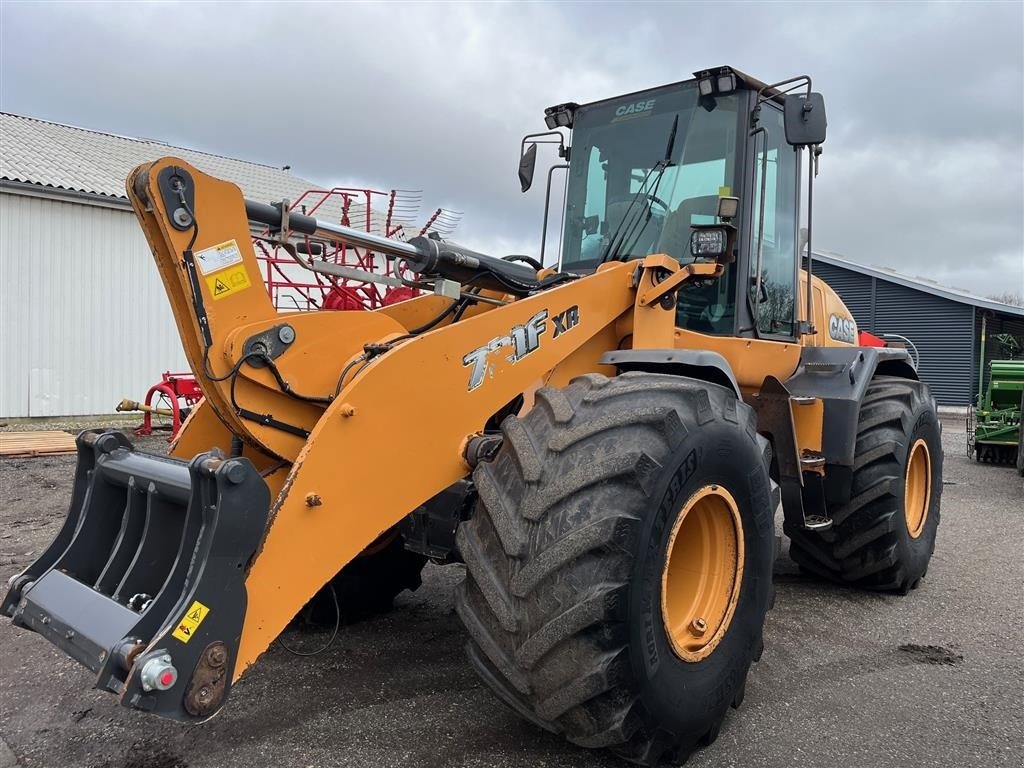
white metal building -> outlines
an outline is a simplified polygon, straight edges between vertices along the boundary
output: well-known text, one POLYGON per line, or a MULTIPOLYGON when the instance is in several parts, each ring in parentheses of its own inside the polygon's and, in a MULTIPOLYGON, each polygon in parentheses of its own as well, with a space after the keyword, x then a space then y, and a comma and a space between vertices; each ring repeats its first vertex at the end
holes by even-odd
POLYGON ((315 185, 278 168, 185 149, 150 140, 128 138, 0 112, 0 418, 110 413, 123 396, 139 400, 164 370, 187 371, 177 331, 153 258, 123 190, 126 176, 136 165, 168 155, 178 156, 206 172, 236 182, 247 197, 267 201, 295 198, 315 185))

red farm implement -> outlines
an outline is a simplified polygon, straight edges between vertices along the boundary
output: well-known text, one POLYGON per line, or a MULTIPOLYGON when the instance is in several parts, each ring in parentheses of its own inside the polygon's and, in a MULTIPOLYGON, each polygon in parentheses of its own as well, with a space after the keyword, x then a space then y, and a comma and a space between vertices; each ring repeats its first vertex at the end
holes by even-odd
POLYGON ((193 406, 197 404, 202 396, 202 392, 192 373, 174 373, 167 371, 162 374, 161 381, 150 387, 142 403, 126 399, 122 400, 115 409, 119 412, 130 411, 143 411, 143 424, 133 431, 138 436, 152 435, 154 428, 153 415, 171 419, 170 424, 157 424, 156 429, 170 429, 169 441, 174 437, 193 406))
MULTIPOLYGON (((254 234, 253 243, 268 293, 278 311, 370 310, 415 297, 419 291, 403 283, 410 277, 397 268, 395 260, 368 248, 306 237, 296 244, 293 251, 275 240, 271 231, 265 230, 254 234), (375 281, 367 281, 367 273, 379 276, 375 281)), ((308 190, 288 206, 289 212, 331 220, 343 226, 363 230, 369 234, 402 241, 431 232, 447 238, 458 225, 462 214, 441 208, 435 209, 421 226, 413 223, 418 218, 422 195, 420 191, 398 190, 382 191, 365 188, 336 187, 329 190, 308 190)))

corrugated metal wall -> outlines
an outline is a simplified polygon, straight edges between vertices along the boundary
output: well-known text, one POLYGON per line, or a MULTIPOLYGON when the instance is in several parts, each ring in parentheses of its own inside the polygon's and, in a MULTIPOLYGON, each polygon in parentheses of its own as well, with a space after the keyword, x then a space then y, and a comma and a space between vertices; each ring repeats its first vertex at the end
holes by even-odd
POLYGON ((123 396, 141 400, 148 388, 164 370, 188 370, 170 309, 149 248, 132 212, 0 192, 0 250, 3 270, 0 276, 0 417, 75 415, 110 413, 123 396))
POLYGON ((898 333, 912 339, 920 354, 919 375, 929 386, 938 403, 944 405, 968 405, 971 398, 973 322, 974 307, 882 280, 876 280, 875 327, 878 332, 898 333))
POLYGON ((830 285, 840 296, 853 315, 860 329, 871 331, 873 326, 872 283, 872 277, 816 261, 814 265, 814 275, 820 278, 830 285))
POLYGON ((976 363, 973 359, 974 349, 974 307, 837 266, 815 261, 814 273, 830 284, 854 315, 860 329, 878 333, 896 333, 911 339, 920 353, 920 376, 929 386, 938 403, 942 405, 968 405, 976 384, 976 363))

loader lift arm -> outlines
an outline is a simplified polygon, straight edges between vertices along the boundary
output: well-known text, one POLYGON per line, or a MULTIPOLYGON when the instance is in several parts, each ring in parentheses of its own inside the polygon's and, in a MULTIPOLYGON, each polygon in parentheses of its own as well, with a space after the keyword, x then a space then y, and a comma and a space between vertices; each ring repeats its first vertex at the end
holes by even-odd
MULTIPOLYGON (((127 181, 128 194, 154 254, 189 362, 207 399, 186 422, 169 458, 144 457, 107 435, 83 435, 78 443, 91 462, 75 488, 80 519, 68 524, 69 550, 93 555, 87 567, 69 568, 58 546, 15 581, 2 607, 18 623, 43 632, 50 618, 39 584, 90 591, 98 605, 113 608, 127 628, 143 610, 128 639, 98 633, 89 647, 100 686, 120 693, 122 704, 181 720, 199 721, 218 711, 231 687, 321 586, 372 542, 423 503, 471 472, 464 455, 468 441, 506 404, 544 382, 564 382, 578 373, 609 370, 600 356, 624 345, 661 349, 672 345, 674 318, 672 293, 685 278, 717 276, 718 264, 690 264, 681 278, 679 263, 664 256, 604 265, 594 274, 576 279, 539 281, 532 270, 461 249, 453 251, 425 241, 411 255, 403 242, 400 253, 426 278, 454 277, 467 284, 482 276, 487 298, 454 323, 451 316, 424 333, 409 332, 454 300, 431 295, 373 312, 277 313, 261 285, 250 239, 249 216, 271 217, 266 208, 247 203, 235 185, 206 175, 179 159, 167 158, 136 168, 127 181), (156 526, 166 513, 197 522, 174 563, 140 599, 162 596, 143 605, 120 605, 127 596, 104 588, 122 559, 129 556, 132 540, 121 534, 113 551, 99 540, 129 526, 156 526), (249 517, 226 569, 208 569, 197 553, 216 532, 210 516, 228 499, 249 517), (140 506, 132 501, 158 470, 172 471, 184 487, 178 504, 140 506), (219 483, 197 496, 196 471, 219 483), (102 512, 95 507, 101 481, 109 502, 102 512), (164 691, 159 682, 170 668, 175 679, 164 691)), ((47 638, 82 661, 82 650, 53 630, 47 638)), ((302 217, 296 227, 330 227, 302 217)), ((220 527, 237 524, 239 512, 220 527)))

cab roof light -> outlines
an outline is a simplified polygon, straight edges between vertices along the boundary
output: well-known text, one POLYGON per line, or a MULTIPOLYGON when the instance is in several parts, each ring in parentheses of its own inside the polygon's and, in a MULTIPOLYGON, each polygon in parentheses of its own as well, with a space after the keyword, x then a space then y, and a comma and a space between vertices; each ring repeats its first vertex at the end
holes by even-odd
POLYGON ((721 67, 716 69, 699 71, 693 73, 698 82, 699 95, 706 97, 715 94, 723 94, 733 92, 737 87, 737 78, 731 67, 721 67))
POLYGON ((550 130, 554 130, 557 128, 573 128, 574 114, 579 105, 575 103, 566 103, 547 108, 544 111, 546 127, 550 130))

